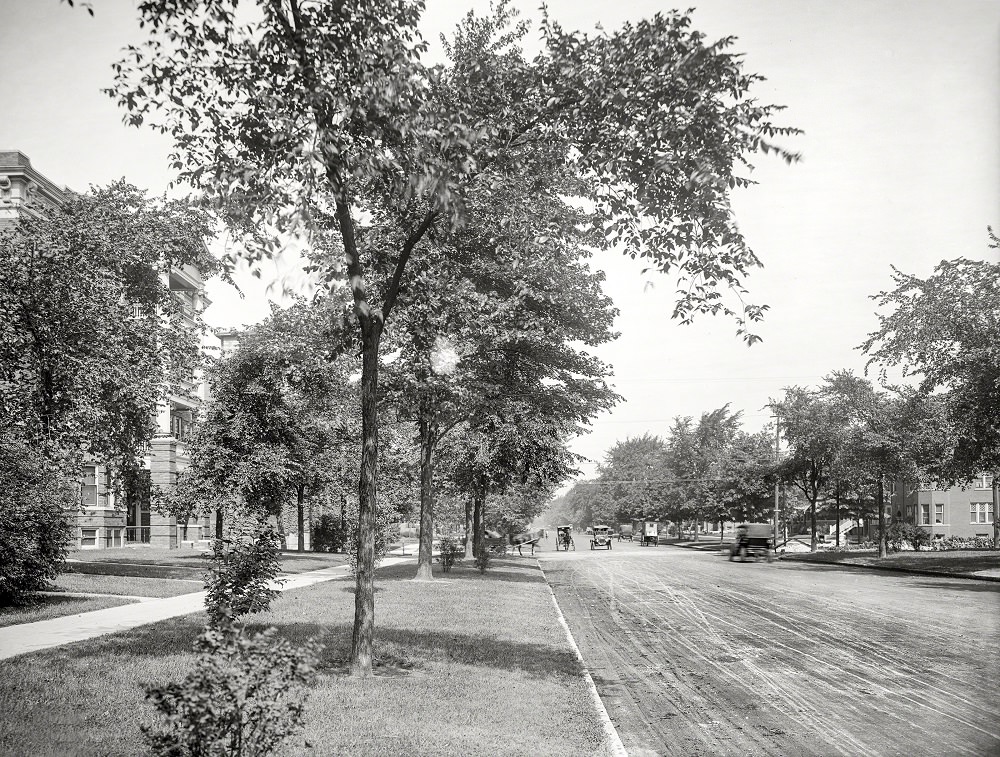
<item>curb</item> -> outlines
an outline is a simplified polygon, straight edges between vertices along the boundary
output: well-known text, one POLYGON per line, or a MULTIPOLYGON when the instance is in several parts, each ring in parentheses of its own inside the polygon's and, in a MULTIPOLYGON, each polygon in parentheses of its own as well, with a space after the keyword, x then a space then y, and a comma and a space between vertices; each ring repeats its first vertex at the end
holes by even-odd
POLYGON ((549 589, 551 598, 560 624, 564 631, 567 639, 582 667, 582 674, 600 718, 605 736, 605 742, 610 748, 610 754, 614 757, 629 757, 618 732, 610 718, 597 690, 596 686, 562 612, 559 606, 554 592, 545 575, 544 570, 539 562, 539 569, 549 589))

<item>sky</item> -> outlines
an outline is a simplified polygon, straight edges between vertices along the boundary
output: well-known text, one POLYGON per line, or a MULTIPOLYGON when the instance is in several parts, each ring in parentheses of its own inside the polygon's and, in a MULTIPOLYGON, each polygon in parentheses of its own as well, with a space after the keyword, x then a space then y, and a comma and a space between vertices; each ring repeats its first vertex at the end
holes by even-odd
MULTIPOLYGON (((781 143, 804 157, 792 167, 774 158, 755 156, 755 187, 737 192, 733 201, 737 223, 765 266, 748 277, 749 300, 770 305, 757 331, 764 341, 749 348, 737 337, 732 320, 703 317, 688 327, 671 320, 674 284, 669 277, 641 274, 642 265, 613 252, 601 253, 593 263, 607 274, 606 291, 619 309, 618 340, 596 351, 614 370, 613 386, 624 399, 614 410, 595 419, 591 433, 573 441, 573 450, 591 460, 581 468, 586 478, 616 441, 649 433, 665 436, 674 416, 699 416, 726 404, 742 412, 747 430, 759 430, 771 419, 765 405, 791 385, 814 386, 835 369, 865 369, 865 356, 856 348, 878 324, 871 296, 891 287, 891 266, 925 277, 942 258, 998 259, 987 247, 986 226, 1000 227, 1000 1, 984 0, 687 0, 680 7, 694 6, 692 25, 713 39, 735 34, 747 68, 768 78, 753 91, 760 101, 787 106, 778 121, 806 132, 781 143)), ((140 40, 133 0, 93 0, 94 16, 55 0, 0 0, 0 149, 20 149, 47 178, 77 190, 123 178, 158 195, 171 181, 166 137, 125 126, 113 101, 99 91, 111 83, 111 66, 124 46, 140 40)), ((653 0, 549 0, 549 15, 569 29, 613 28, 673 7, 653 0)), ((204 315, 212 327, 239 326, 267 315, 273 270, 265 269, 262 282, 241 274, 244 299, 220 281, 209 284, 213 305, 204 315)), ((469 8, 486 9, 487 3, 428 0, 422 28, 432 57, 440 55, 438 34, 449 31, 469 8)), ((525 17, 537 20, 539 0, 515 0, 525 17)))

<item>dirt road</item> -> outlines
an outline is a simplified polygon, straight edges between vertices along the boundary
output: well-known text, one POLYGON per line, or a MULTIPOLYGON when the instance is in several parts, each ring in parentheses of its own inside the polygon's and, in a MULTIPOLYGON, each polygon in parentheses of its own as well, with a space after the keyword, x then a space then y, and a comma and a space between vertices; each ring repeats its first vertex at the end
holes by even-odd
POLYGON ((732 563, 718 554, 668 547, 641 547, 623 542, 610 551, 546 552, 540 560, 609 713, 630 755, 901 755, 1000 755, 1000 584, 785 562, 732 563))

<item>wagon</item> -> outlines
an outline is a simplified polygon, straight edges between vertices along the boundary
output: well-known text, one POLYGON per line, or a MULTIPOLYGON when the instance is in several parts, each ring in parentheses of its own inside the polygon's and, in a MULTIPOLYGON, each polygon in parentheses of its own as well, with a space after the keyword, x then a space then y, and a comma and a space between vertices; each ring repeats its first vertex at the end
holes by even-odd
POLYGON ((593 535, 590 543, 591 549, 601 548, 612 549, 612 543, 613 533, 611 528, 605 525, 597 525, 592 528, 593 535))
POLYGON ((736 537, 730 549, 730 561, 735 560, 737 556, 744 562, 748 556, 755 558, 763 556, 770 562, 773 554, 774 545, 772 528, 770 524, 752 523, 745 523, 737 526, 736 531, 736 537))
POLYGON ((641 546, 646 546, 651 545, 656 546, 658 542, 659 525, 656 521, 648 520, 635 520, 633 523, 633 529, 637 535, 641 546))
POLYGON ((575 545, 572 536, 572 526, 560 526, 556 528, 556 551, 562 550, 567 551, 572 548, 575 552, 575 545))

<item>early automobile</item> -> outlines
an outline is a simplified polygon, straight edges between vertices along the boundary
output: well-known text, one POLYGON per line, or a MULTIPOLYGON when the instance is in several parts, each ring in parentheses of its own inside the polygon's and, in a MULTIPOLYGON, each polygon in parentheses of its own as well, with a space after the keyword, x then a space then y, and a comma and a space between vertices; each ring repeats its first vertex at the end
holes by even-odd
POLYGON ((571 525, 561 526, 556 528, 556 551, 562 550, 567 551, 572 548, 575 552, 575 545, 573 541, 572 534, 573 529, 571 525))
POLYGON ((612 543, 613 533, 611 528, 605 525, 595 525, 592 529, 591 549, 604 548, 612 550, 612 543))
POLYGON ((748 557, 766 557, 767 561, 771 561, 774 549, 773 532, 770 524, 762 523, 744 523, 737 526, 735 539, 730 549, 730 560, 735 560, 738 556, 742 562, 748 557))
POLYGON ((631 542, 633 539, 633 526, 630 524, 620 524, 618 532, 618 541, 627 540, 631 542))

